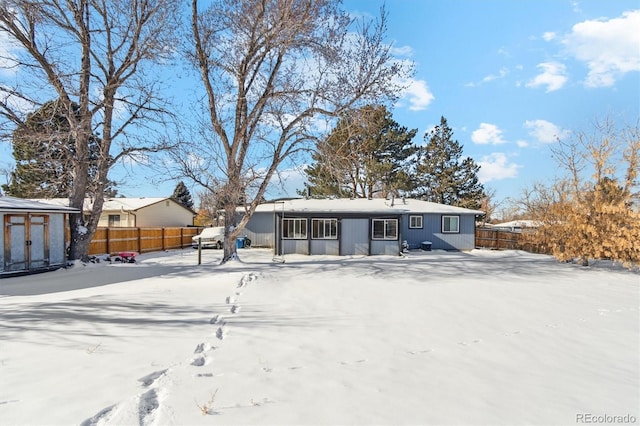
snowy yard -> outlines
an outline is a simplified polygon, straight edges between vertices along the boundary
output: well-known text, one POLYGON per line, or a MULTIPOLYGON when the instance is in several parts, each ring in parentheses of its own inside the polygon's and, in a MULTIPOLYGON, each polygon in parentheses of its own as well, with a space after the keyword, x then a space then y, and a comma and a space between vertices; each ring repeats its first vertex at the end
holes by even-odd
POLYGON ((378 256, 372 257, 286 256, 286 263, 274 263, 269 250, 241 250, 242 261, 219 266, 220 250, 203 251, 203 265, 196 267, 196 251, 188 250, 141 255, 138 264, 97 264, 38 275, 0 279, 0 424, 176 424, 359 424, 580 424, 584 416, 629 416, 640 422, 639 399, 640 275, 601 263, 588 268, 558 263, 548 256, 514 252, 473 251, 468 253, 413 252, 404 257, 378 256))

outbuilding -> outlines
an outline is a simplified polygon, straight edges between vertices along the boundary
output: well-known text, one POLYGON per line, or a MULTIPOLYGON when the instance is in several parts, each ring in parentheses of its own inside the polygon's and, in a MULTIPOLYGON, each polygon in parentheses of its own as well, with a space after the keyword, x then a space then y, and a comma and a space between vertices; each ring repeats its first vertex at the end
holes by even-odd
POLYGON ((475 219, 485 212, 413 199, 296 199, 260 204, 247 225, 245 233, 252 240, 252 246, 273 247, 276 255, 296 253, 301 254, 358 255, 396 255, 405 248, 416 249, 471 250, 475 247, 475 219))
POLYGON ((79 210, 62 206, 55 206, 35 201, 5 196, 0 196, 0 218, 2 225, 0 233, 0 276, 5 276, 13 274, 27 273, 58 268, 65 265, 66 257, 66 242, 65 237, 66 215, 79 210))

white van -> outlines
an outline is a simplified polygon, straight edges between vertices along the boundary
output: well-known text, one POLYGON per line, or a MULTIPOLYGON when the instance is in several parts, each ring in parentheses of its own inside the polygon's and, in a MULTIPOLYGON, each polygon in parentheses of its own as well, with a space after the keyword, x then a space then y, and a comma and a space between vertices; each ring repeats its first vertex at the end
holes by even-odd
POLYGON ((198 248, 198 242, 201 241, 201 248, 215 248, 220 249, 223 247, 224 237, 224 227, 212 227, 210 228, 206 228, 198 235, 192 237, 192 244, 193 248, 198 248))

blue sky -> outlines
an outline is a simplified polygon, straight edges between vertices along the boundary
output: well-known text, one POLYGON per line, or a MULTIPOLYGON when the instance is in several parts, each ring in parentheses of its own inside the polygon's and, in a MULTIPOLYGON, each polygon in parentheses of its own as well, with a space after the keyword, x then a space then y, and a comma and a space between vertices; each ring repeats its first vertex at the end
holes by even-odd
MULTIPOLYGON (((416 73, 407 90, 392 111, 394 119, 403 126, 419 129, 415 141, 422 144, 425 132, 445 117, 454 132, 454 138, 464 146, 463 155, 470 156, 481 165, 480 177, 487 188, 495 191, 497 200, 519 196, 523 188, 533 181, 546 181, 558 173, 550 154, 550 148, 558 137, 567 139, 573 131, 588 131, 595 119, 609 116, 621 125, 635 123, 640 114, 640 1, 613 0, 609 1, 527 0, 387 0, 385 6, 388 13, 388 39, 397 57, 414 61, 416 73)), ((127 179, 118 189, 123 196, 170 196, 177 181, 166 181, 146 169, 131 166, 114 171, 113 177, 127 179)), ((383 0, 344 0, 344 8, 355 16, 378 16, 383 0)), ((269 196, 293 196, 303 185, 304 179, 296 170, 285 170, 285 188, 272 187, 269 196)), ((11 165, 9 145, 3 143, 0 147, 0 170, 11 165)), ((201 189, 192 186, 193 196, 201 189)))
MULTIPOLYGON (((416 64, 415 82, 409 92, 394 109, 394 119, 407 127, 419 129, 415 142, 422 142, 424 133, 444 116, 454 131, 454 138, 464 146, 463 155, 473 157, 482 167, 480 175, 485 186, 496 191, 496 198, 518 197, 525 186, 533 180, 545 181, 558 173, 548 150, 557 138, 568 138, 572 131, 588 131, 594 120, 608 115, 619 124, 635 124, 640 113, 640 1, 494 0, 490 1, 454 0, 419 1, 415 0, 388 0, 386 6, 389 16, 389 35, 398 51, 407 54, 416 64)), ((345 2, 347 9, 364 14, 375 14, 382 2, 367 0, 350 0, 345 2)))

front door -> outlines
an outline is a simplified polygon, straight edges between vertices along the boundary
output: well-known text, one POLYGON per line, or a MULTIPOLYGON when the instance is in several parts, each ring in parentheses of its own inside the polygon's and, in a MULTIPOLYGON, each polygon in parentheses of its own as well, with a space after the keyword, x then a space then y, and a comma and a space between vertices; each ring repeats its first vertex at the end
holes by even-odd
POLYGON ((48 216, 46 215, 6 215, 4 224, 5 228, 5 239, 4 243, 5 253, 5 260, 4 271, 18 271, 34 269, 49 266, 48 216))

